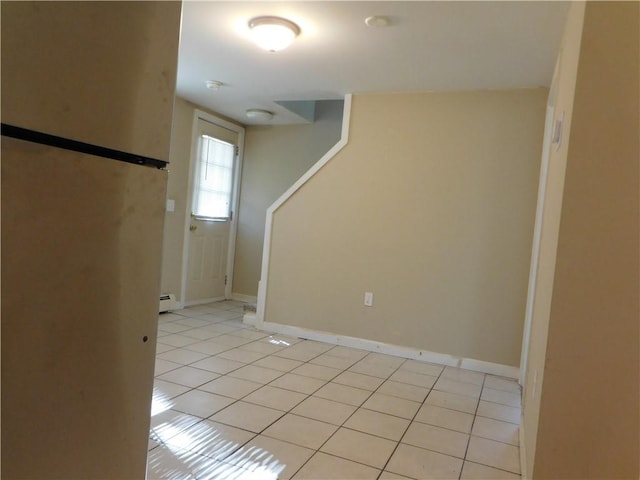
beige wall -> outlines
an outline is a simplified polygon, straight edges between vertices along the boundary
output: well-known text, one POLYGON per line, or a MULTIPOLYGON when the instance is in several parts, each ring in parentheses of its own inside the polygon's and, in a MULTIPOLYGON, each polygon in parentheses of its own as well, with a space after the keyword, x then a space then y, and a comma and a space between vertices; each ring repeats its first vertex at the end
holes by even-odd
POLYGON ((188 195, 189 169, 192 145, 193 123, 195 111, 199 110, 218 117, 226 121, 232 120, 176 96, 171 133, 171 143, 169 171, 167 190, 167 198, 175 201, 175 212, 167 212, 165 218, 163 252, 161 292, 175 294, 178 301, 184 301, 181 297, 183 253, 186 213, 187 215, 188 195))
POLYGON ((569 143, 576 78, 584 12, 584 2, 574 2, 569 12, 555 74, 552 88, 555 92, 553 106, 555 119, 561 118, 564 111, 564 137, 560 150, 554 145, 550 146, 547 178, 542 223, 538 264, 527 365, 526 380, 523 390, 523 420, 526 460, 525 465, 527 477, 531 477, 535 456, 541 386, 543 382, 548 329, 556 261, 556 255, 564 186, 568 147, 569 143))
POLYGON ((316 120, 313 124, 282 126, 249 126, 246 131, 245 150, 238 220, 238 230, 233 282, 233 293, 256 297, 261 268, 266 209, 283 193, 292 185, 340 139, 343 109, 343 101, 319 101, 316 110, 316 120))
POLYGON ((182 265, 188 189, 188 180, 192 141, 192 129, 194 114, 196 106, 176 96, 172 122, 170 158, 167 191, 167 198, 175 201, 174 212, 166 212, 164 228, 161 292, 175 294, 178 301, 182 301, 181 297, 182 281, 182 265))
POLYGON ((354 95, 349 144, 274 214, 265 321, 285 324, 513 366, 519 364, 547 89, 429 94, 354 95), (363 307, 363 292, 374 292, 374 307, 363 307))
POLYGON ((585 10, 569 145, 550 313, 533 477, 543 479, 570 478, 614 478, 637 479, 639 475, 640 402, 639 353, 640 324, 639 279, 639 139, 640 5, 636 2, 588 2, 585 10))

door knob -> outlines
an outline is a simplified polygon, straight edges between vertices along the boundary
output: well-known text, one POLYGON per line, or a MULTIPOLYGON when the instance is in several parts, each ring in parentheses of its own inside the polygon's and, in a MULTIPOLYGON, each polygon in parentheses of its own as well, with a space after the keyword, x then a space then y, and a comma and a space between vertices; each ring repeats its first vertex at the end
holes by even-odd
POLYGON ((195 231, 198 227, 195 225, 191 224, 189 228, 191 232, 192 231, 195 231))

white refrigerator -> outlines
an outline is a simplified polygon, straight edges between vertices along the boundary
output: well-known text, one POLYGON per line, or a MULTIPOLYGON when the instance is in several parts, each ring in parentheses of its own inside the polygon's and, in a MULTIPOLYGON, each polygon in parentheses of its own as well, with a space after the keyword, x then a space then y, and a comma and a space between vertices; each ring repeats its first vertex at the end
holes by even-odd
POLYGON ((17 129, 19 139, 6 136, 17 132, 3 124, 1 145, 2 209, 2 465, 5 478, 97 478, 119 478, 131 471, 131 479, 144 473, 145 440, 148 435, 158 309, 161 247, 167 172, 154 165, 138 164, 35 141, 33 132, 17 129))
POLYGON ((1 2, 2 39, 1 236, 1 479, 141 479, 145 478, 160 288, 161 256, 170 132, 176 73, 181 9, 180 2, 1 2))

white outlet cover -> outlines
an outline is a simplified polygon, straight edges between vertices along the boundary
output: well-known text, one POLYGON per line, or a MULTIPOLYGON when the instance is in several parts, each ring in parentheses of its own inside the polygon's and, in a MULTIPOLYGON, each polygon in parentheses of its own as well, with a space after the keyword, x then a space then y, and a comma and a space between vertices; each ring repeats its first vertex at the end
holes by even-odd
POLYGON ((367 306, 373 306, 373 293, 371 292, 365 292, 364 299, 364 305, 367 306))

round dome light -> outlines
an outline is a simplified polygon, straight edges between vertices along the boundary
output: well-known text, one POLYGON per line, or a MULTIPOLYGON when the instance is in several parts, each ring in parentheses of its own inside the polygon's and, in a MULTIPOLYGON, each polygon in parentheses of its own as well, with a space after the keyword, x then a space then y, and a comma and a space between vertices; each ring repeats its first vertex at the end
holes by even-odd
POLYGON ((288 47, 300 33, 300 29, 298 25, 286 19, 272 16, 264 16, 254 18, 248 22, 254 40, 258 46, 270 52, 274 52, 282 50, 288 47))
POLYGON ((365 19, 365 24, 370 27, 385 27, 390 25, 390 21, 388 17, 382 16, 370 16, 365 19))
POLYGON ((273 117, 273 113, 269 111, 260 109, 246 109, 246 115, 249 119, 261 122, 265 122, 270 121, 273 117))

